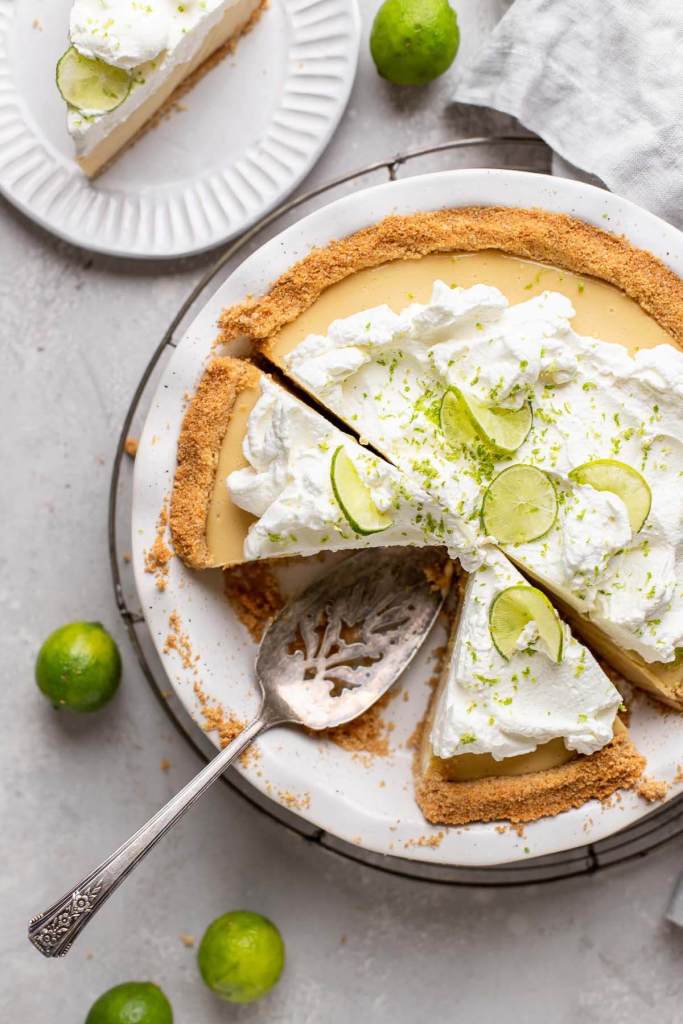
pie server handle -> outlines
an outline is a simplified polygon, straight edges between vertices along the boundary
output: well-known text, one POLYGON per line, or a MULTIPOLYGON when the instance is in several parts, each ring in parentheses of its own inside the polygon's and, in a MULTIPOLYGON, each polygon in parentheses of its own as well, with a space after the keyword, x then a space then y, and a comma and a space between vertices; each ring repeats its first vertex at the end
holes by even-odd
POLYGON ((66 893, 63 897, 29 922, 28 939, 47 958, 63 956, 68 952, 75 939, 97 911, 118 886, 164 835, 258 735, 278 722, 265 714, 263 707, 256 718, 227 746, 208 763, 194 778, 115 852, 66 893))

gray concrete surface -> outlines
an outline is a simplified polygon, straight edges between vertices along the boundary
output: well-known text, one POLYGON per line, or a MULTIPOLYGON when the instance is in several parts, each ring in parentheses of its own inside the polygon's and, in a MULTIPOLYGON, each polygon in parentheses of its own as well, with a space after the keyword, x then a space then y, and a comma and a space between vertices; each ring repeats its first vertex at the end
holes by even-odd
MULTIPOLYGON (((3 775, 0 844, 0 1020, 25 1024, 80 1024, 96 995, 117 982, 138 978, 156 980, 173 1000, 177 1024, 398 1022, 512 1021, 524 1024, 683 1022, 683 933, 663 920, 674 878, 683 865, 683 841, 677 840, 641 861, 600 875, 544 887, 497 891, 435 887, 381 875, 311 848, 251 809, 225 787, 217 785, 116 895, 65 960, 46 962, 25 941, 25 922, 128 835, 199 767, 196 758, 163 717, 132 656, 112 601, 106 550, 106 498, 113 448, 134 384, 170 317, 208 261, 143 267, 93 257, 56 242, 3 204, 0 208, 2 530, 0 596, 3 623, 2 744, 3 775), (287 941, 288 965, 280 986, 262 1003, 242 1009, 219 1003, 199 982, 193 950, 182 945, 180 933, 199 935, 215 914, 240 905, 260 910, 278 922, 287 941), (83 720, 55 714, 33 687, 33 660, 44 635, 60 623, 79 617, 103 620, 115 633, 124 654, 125 680, 118 699, 101 714, 83 720), (159 769, 162 757, 172 762, 168 773, 159 769)), ((396 94, 375 76, 364 45, 359 75, 347 116, 311 180, 315 182, 402 148, 511 126, 509 120, 484 111, 448 107, 448 79, 416 94, 396 94)), ((471 48, 500 5, 460 4, 466 49, 471 48)), ((366 29, 377 0, 363 0, 366 29)))

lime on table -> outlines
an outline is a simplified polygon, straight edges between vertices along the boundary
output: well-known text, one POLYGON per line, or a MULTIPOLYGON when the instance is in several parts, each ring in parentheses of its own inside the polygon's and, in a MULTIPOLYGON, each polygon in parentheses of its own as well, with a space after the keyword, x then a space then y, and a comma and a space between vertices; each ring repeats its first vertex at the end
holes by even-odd
POLYGON ((518 410, 487 406, 472 396, 468 396, 454 386, 443 395, 440 411, 441 426, 448 442, 454 446, 475 438, 481 439, 502 455, 512 455, 522 444, 528 435, 531 428, 533 419, 530 406, 527 402, 518 410))
POLYGON ((57 85, 62 96, 67 103, 76 108, 87 113, 99 114, 108 112, 119 106, 127 97, 131 89, 132 77, 128 71, 108 64, 98 59, 85 57, 72 46, 65 52, 57 63, 56 74, 57 85))
POLYGON ((563 643, 563 629, 557 614, 547 597, 538 589, 529 585, 519 584, 507 588, 499 593, 492 603, 489 614, 489 626, 492 639, 498 651, 504 658, 509 659, 517 650, 517 642, 525 627, 531 622, 535 623, 540 637, 550 657, 557 663, 561 662, 563 643))
POLYGON ((652 497, 650 487, 641 474, 626 463, 610 459, 602 459, 585 463, 572 470, 569 474, 570 478, 580 484, 586 484, 598 490, 611 492, 620 498, 627 508, 631 529, 636 533, 642 528, 650 512, 652 497))
POLYGON ((370 39, 371 53, 379 74, 390 82, 400 85, 424 85, 442 74, 450 67, 458 51, 460 36, 456 13, 446 0, 385 0, 374 19, 370 39))
POLYGON ((345 517, 354 531, 361 535, 367 535, 386 530, 392 523, 392 518, 379 510, 373 501, 370 489, 363 483, 353 462, 343 446, 339 446, 333 454, 330 471, 333 493, 345 517))
POLYGON ((78 621, 65 625, 53 632, 44 642, 39 652, 35 668, 36 681, 40 689, 56 708, 65 707, 77 712, 90 712, 100 709, 112 698, 119 685, 121 673, 121 658, 116 643, 100 623, 78 621))
POLYGON ((505 469, 492 480, 485 493, 482 503, 481 518, 484 531, 501 544, 518 544, 536 540, 548 532, 556 520, 558 504, 554 485, 546 473, 534 466, 523 464, 516 464, 505 469))
POLYGON ((225 1000, 236 1003, 249 1003, 265 995, 279 979, 284 965, 284 944, 279 931, 273 923, 258 913, 247 911, 232 911, 217 918, 209 925, 202 939, 198 952, 198 965, 203 980, 214 993, 225 1000))
POLYGON ((127 982, 114 987, 98 998, 89 1011, 85 1024, 173 1024, 173 1015, 170 1003, 160 988, 150 982, 127 982))

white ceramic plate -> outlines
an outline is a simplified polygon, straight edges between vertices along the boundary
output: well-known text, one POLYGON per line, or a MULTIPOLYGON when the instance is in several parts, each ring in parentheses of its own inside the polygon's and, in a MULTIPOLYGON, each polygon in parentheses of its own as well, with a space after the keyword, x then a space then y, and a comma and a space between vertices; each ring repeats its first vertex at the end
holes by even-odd
POLYGON ((176 112, 148 133, 91 184, 73 159, 73 146, 66 129, 66 107, 55 85, 55 63, 68 44, 68 22, 71 0, 0 0, 0 193, 41 226, 72 243, 101 253, 140 258, 168 258, 202 252, 240 233, 275 206, 303 180, 327 145, 344 111, 354 79, 359 48, 360 22, 356 0, 273 0, 254 29, 239 41, 235 54, 224 59, 182 100, 185 110, 176 112))
MULTIPOLYGON (((673 228, 630 203, 591 186, 535 174, 495 170, 460 170, 411 178, 362 191, 326 206, 281 233, 244 262, 213 296, 183 338, 166 369, 147 418, 134 468, 133 545, 136 581, 147 622, 173 686, 188 711, 200 721, 192 671, 183 668, 176 654, 163 651, 171 611, 177 611, 199 659, 197 672, 206 693, 243 719, 254 712, 253 665, 255 649, 222 595, 220 573, 192 574, 176 559, 172 559, 167 590, 159 592, 151 575, 144 573, 144 552, 153 541, 158 513, 173 480, 178 430, 187 392, 192 390, 210 353, 220 309, 250 294, 262 293, 279 274, 311 248, 361 228, 387 214, 462 205, 501 204, 565 212, 627 236, 636 244, 652 251, 683 275, 683 236, 673 228)), ((412 752, 405 744, 426 706, 430 654, 444 639, 436 631, 400 683, 400 694, 389 706, 386 716, 396 724, 390 736, 391 757, 356 758, 328 741, 313 739, 292 730, 274 731, 259 741, 260 758, 241 770, 256 787, 334 835, 377 852, 438 863, 484 866, 553 853, 601 839, 644 816, 651 807, 631 792, 606 808, 597 802, 527 826, 523 837, 488 823, 444 830, 426 825, 413 799, 411 768, 412 752)), ((671 782, 683 757, 683 716, 661 714, 643 701, 636 702, 632 731, 637 745, 648 757, 648 774, 671 782)), ((309 566, 281 570, 282 579, 290 590, 299 587, 304 576, 323 571, 316 559, 309 566)), ((678 782, 669 789, 668 799, 683 789, 678 782)))

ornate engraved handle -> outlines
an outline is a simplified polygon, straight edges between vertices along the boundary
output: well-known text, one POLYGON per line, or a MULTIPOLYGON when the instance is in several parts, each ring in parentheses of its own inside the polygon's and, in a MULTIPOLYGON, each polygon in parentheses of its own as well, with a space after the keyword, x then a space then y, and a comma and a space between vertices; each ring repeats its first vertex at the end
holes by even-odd
POLYGON ((283 719, 264 715, 263 708, 258 717, 234 740, 225 748, 192 780, 113 854, 51 907, 31 920, 28 930, 28 938, 45 957, 58 957, 66 954, 78 935, 95 913, 117 887, 156 843, 223 772, 236 757, 263 731, 283 719))

